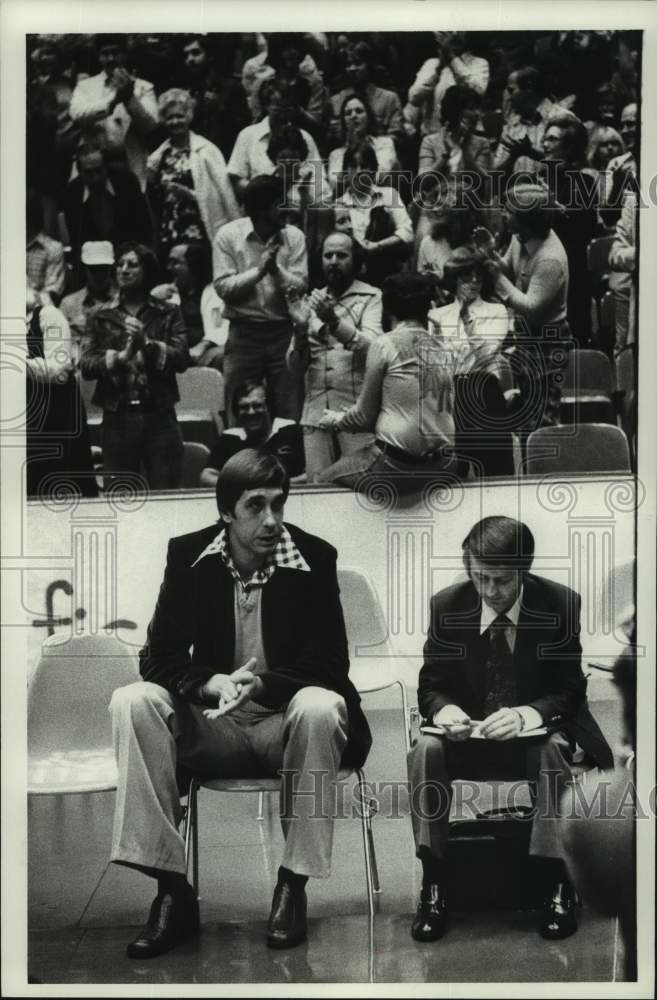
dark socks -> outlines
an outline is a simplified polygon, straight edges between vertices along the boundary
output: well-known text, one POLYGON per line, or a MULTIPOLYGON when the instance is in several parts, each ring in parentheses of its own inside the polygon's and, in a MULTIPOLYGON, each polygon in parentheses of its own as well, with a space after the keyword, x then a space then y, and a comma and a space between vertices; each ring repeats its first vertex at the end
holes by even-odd
POLYGON ((175 872, 159 871, 157 877, 159 894, 166 893, 173 895, 178 895, 187 893, 193 891, 184 874, 175 872))
POLYGON ((423 882, 422 886, 423 890, 427 888, 429 884, 437 884, 444 887, 446 880, 446 864, 444 860, 437 858, 432 854, 426 848, 422 848, 420 854, 423 872, 423 882))
POLYGON ((299 892, 303 890, 308 880, 308 876, 295 873, 281 865, 278 870, 278 883, 288 883, 294 891, 299 892))

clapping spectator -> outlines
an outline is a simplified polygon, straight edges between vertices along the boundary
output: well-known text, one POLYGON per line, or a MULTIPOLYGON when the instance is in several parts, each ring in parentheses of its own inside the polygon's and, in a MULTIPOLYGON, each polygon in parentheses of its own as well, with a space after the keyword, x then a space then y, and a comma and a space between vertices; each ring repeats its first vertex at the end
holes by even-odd
POLYGON ((162 120, 170 136, 148 159, 149 193, 158 220, 157 233, 161 259, 166 260, 172 246, 181 243, 206 241, 211 244, 220 226, 238 217, 240 213, 221 152, 208 140, 189 130, 193 116, 193 102, 188 92, 178 89, 170 89, 160 96, 158 103, 162 120))
POLYGON ((171 248, 167 265, 172 282, 154 286, 150 291, 153 297, 179 307, 183 317, 189 350, 190 364, 199 367, 210 367, 222 372, 225 345, 228 333, 228 323, 224 316, 225 306, 213 287, 210 248, 204 243, 177 244, 171 248))
POLYGON ((134 476, 144 474, 150 489, 178 489, 182 483, 182 435, 176 417, 175 405, 179 398, 176 374, 185 371, 190 363, 183 319, 176 307, 152 298, 149 293, 157 279, 158 263, 153 251, 143 245, 127 243, 119 247, 117 264, 118 302, 114 307, 99 309, 90 316, 82 352, 81 369, 83 378, 97 381, 92 402, 103 409, 102 443, 105 486, 128 473, 130 487, 135 488, 134 476))
POLYGON ((409 89, 409 104, 419 112, 421 132, 426 135, 438 131, 442 123, 442 101, 448 89, 456 84, 469 88, 481 97, 486 93, 490 74, 488 62, 470 51, 470 42, 467 32, 435 32, 438 55, 427 60, 419 70, 414 82, 409 89))
POLYGON ((290 302, 289 307, 294 326, 294 335, 287 354, 288 365, 293 372, 305 376, 305 400, 301 420, 303 426, 307 479, 312 483, 322 471, 342 456, 348 455, 374 442, 371 433, 339 433, 321 426, 324 409, 350 408, 356 401, 362 384, 368 347, 382 331, 382 307, 380 290, 358 279, 360 248, 354 238, 344 233, 335 232, 327 235, 322 248, 322 267, 326 285, 312 292, 307 300, 300 299, 290 302))
MULTIPOLYGON (((249 182, 254 177, 274 173, 275 167, 267 152, 271 139, 287 126, 297 126, 297 109, 287 88, 275 80, 265 80, 260 88, 259 97, 265 114, 261 121, 245 128, 239 133, 227 167, 239 199, 243 198, 249 182)), ((324 168, 315 141, 307 131, 300 128, 308 153, 306 163, 313 172, 315 186, 314 200, 321 201, 325 183, 324 168)))
POLYGON ((137 177, 143 191, 146 185, 146 163, 148 152, 148 137, 158 126, 158 112, 155 92, 152 83, 133 77, 126 67, 126 35, 114 34, 96 36, 98 55, 102 70, 95 76, 79 79, 72 96, 70 108, 71 119, 85 129, 100 122, 104 129, 108 150, 113 157, 127 164, 137 177))

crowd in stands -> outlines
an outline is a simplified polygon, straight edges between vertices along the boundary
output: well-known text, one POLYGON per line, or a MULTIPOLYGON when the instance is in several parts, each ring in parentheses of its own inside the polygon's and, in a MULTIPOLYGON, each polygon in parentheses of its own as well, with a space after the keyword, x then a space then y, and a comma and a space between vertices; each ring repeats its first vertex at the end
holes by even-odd
MULTIPOLYGON (((431 475, 514 475, 531 431, 560 422, 560 389, 569 352, 593 348, 606 353, 612 366, 636 351, 637 249, 641 55, 640 31, 509 32, 35 35, 28 37, 26 257, 28 288, 28 395, 39 402, 28 419, 28 495, 43 495, 57 475, 89 497, 127 473, 142 476, 151 489, 176 489, 182 485, 184 441, 177 413, 178 375, 193 367, 217 370, 225 386, 219 421, 227 429, 212 445, 201 483, 211 485, 223 463, 242 444, 281 442, 290 474, 311 483, 359 486, 373 474, 417 489, 431 475), (101 459, 93 463, 83 397, 102 412, 101 459), (603 266, 594 266, 594 245, 605 246, 603 266)), ((632 429, 633 385, 624 391, 623 427, 632 429)))

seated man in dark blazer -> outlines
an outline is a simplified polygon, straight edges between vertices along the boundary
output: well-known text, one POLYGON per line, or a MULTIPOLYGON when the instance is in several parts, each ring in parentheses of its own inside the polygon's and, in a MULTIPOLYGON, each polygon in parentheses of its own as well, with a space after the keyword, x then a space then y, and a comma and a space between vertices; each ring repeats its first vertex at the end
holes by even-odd
POLYGON ((348 648, 338 586, 335 549, 326 542, 282 521, 290 481, 278 458, 247 449, 232 457, 221 470, 216 487, 220 523, 170 541, 165 575, 139 663, 143 680, 115 691, 111 705, 119 773, 111 859, 158 879, 158 892, 145 927, 128 948, 129 958, 147 958, 163 953, 199 930, 198 900, 186 879, 184 844, 178 829, 181 813, 176 766, 209 777, 268 777, 284 770, 281 813, 286 843, 269 919, 267 944, 276 948, 292 947, 306 938, 306 878, 329 876, 332 838, 332 784, 341 766, 361 766, 372 742, 357 692, 348 677, 348 648))
POLYGON ((528 778, 535 806, 529 847, 545 885, 545 902, 539 930, 544 938, 555 940, 576 932, 578 896, 567 875, 557 813, 560 797, 570 778, 576 745, 600 768, 613 767, 612 752, 587 707, 585 679, 581 670, 580 597, 571 589, 530 573, 534 552, 534 537, 527 526, 509 517, 495 516, 478 521, 463 542, 463 558, 469 581, 446 588, 432 598, 430 626, 419 680, 418 701, 421 716, 441 734, 423 733, 409 755, 409 774, 413 806, 412 817, 417 854, 423 865, 423 883, 419 906, 412 925, 412 936, 419 941, 435 941, 444 934, 448 922, 445 892, 449 811, 452 778, 528 778))

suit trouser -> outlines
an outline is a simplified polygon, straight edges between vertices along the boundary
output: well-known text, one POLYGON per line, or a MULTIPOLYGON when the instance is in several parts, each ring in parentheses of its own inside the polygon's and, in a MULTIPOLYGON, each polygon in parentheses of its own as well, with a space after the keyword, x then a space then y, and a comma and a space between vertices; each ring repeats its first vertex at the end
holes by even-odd
POLYGON ((333 786, 347 739, 347 712, 344 699, 333 691, 309 686, 296 693, 285 710, 253 719, 225 717, 206 720, 201 707, 182 701, 157 684, 141 681, 116 690, 110 706, 119 776, 117 789, 111 860, 141 868, 185 873, 184 843, 178 829, 182 816, 176 770, 178 763, 199 776, 219 778, 273 777, 280 770, 289 773, 281 788, 281 820, 286 841, 282 864, 296 873, 320 878, 329 876, 333 833, 333 786))
POLYGON ((412 822, 417 852, 426 847, 438 859, 446 859, 453 779, 526 779, 530 784, 533 803, 533 817, 529 854, 550 858, 563 858, 561 823, 558 817, 558 808, 561 795, 571 779, 572 751, 567 738, 562 733, 553 733, 546 737, 526 738, 502 742, 483 740, 451 741, 439 736, 422 734, 408 756, 412 822))

